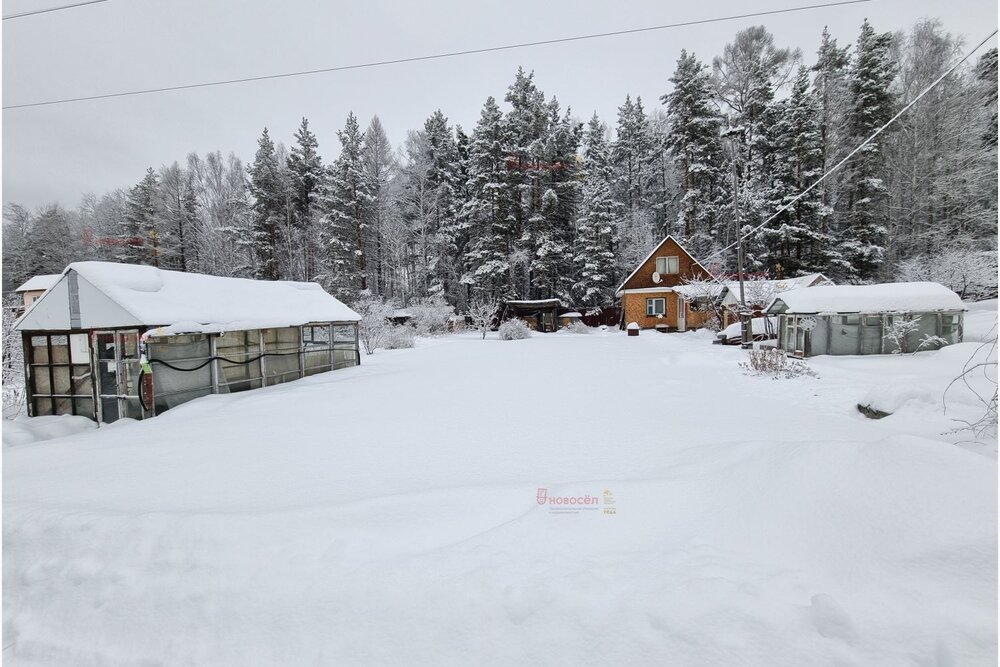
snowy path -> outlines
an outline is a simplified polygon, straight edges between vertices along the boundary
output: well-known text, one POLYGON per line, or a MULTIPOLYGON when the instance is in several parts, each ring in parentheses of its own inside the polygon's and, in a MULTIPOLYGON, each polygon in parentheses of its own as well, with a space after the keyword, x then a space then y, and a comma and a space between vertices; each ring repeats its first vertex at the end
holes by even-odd
POLYGON ((4 451, 4 660, 25 665, 553 664, 970 665, 996 664, 996 445, 952 444, 963 436, 942 435, 953 423, 931 407, 971 344, 910 358, 817 359, 818 378, 775 381, 740 374, 740 350, 710 346, 706 334, 624 336, 613 332, 586 336, 559 334, 506 343, 467 335, 422 342, 418 348, 364 357, 363 366, 256 392, 202 399, 154 419, 4 451), (557 515, 535 501, 538 486, 555 495, 613 494, 618 514, 557 515), (899 413, 878 422, 863 418, 854 404, 869 397, 898 404, 899 413))

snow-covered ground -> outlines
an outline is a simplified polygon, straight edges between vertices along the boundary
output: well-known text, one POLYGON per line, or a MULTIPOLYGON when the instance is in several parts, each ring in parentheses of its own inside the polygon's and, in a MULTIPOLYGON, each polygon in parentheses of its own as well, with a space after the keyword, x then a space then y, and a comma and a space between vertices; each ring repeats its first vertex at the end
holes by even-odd
POLYGON ((997 661, 997 448, 949 430, 975 412, 975 399, 961 386, 941 413, 943 387, 980 344, 968 343, 915 356, 809 359, 819 376, 780 381, 743 375, 738 366, 746 351, 712 345, 709 332, 630 336, 612 331, 587 335, 562 333, 506 343, 472 334, 420 341, 417 348, 365 356, 361 366, 250 393, 207 397, 150 420, 4 449, 4 661, 13 665, 730 665, 995 665, 997 661), (600 498, 597 509, 564 514, 535 501, 541 487, 549 498, 600 498), (855 408, 860 400, 892 401, 895 415, 869 420, 855 408))

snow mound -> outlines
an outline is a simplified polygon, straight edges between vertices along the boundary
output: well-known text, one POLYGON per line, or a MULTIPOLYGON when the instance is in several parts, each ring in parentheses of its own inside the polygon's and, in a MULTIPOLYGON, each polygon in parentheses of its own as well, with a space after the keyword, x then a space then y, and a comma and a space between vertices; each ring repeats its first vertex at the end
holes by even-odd
POLYGON ((95 429, 98 425, 93 420, 80 416, 63 415, 59 416, 19 417, 12 420, 4 420, 2 426, 2 442, 4 447, 24 445, 60 437, 72 435, 95 429))

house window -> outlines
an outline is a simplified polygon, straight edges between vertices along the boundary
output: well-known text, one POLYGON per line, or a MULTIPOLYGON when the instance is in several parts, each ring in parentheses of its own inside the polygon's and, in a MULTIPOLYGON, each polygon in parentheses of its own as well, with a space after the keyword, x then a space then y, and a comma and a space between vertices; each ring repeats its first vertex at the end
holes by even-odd
POLYGON ((668 257, 656 257, 656 272, 662 275, 669 274, 675 274, 679 273, 679 258, 675 256, 668 257))
POLYGON ((648 298, 646 301, 646 312, 647 316, 656 316, 665 314, 665 298, 648 298))

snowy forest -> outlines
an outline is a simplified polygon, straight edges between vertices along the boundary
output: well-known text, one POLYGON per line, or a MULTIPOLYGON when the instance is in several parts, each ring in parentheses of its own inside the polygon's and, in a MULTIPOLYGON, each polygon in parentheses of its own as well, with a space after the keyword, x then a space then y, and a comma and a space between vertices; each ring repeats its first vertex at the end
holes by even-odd
MULTIPOLYGON (((136 184, 107 194, 85 196, 74 210, 54 204, 32 212, 12 202, 4 207, 3 247, 5 291, 34 274, 60 272, 68 262, 90 259, 150 264, 177 270, 263 279, 314 280, 350 304, 363 292, 404 306, 423 299, 443 299, 463 313, 476 299, 560 297, 568 304, 595 309, 613 302, 615 288, 663 235, 672 234, 719 276, 735 270, 735 233, 755 228, 834 166, 958 60, 967 46, 935 20, 923 20, 907 32, 881 33, 867 22, 843 44, 824 30, 812 57, 779 45, 762 25, 741 30, 714 59, 681 50, 673 72, 664 71, 664 94, 655 101, 626 96, 615 119, 581 118, 522 68, 504 93, 486 100, 474 128, 462 128, 439 109, 404 138, 388 138, 379 120, 348 116, 334 143, 321 146, 305 117, 287 147, 264 128, 251 161, 216 152, 149 169, 136 184)), ((888 280, 937 280, 969 298, 995 297, 997 254, 997 52, 995 48, 955 71, 883 134, 745 243, 749 270, 778 278, 820 271, 838 282, 861 283, 888 280)))

